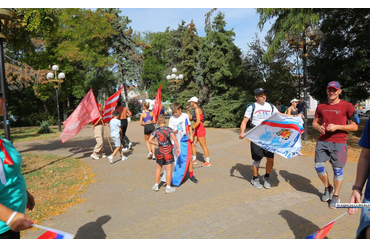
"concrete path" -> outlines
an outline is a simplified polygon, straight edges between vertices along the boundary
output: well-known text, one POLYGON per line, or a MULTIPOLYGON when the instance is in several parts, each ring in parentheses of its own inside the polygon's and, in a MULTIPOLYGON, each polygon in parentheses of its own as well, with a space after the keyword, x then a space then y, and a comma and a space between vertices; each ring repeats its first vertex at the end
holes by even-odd
MULTIPOLYGON (((117 155, 112 166, 107 159, 94 160, 89 157, 95 144, 92 126, 86 127, 75 137, 63 145, 58 138, 38 141, 15 143, 15 147, 21 152, 49 153, 81 159, 90 166, 97 175, 94 182, 82 196, 87 202, 69 208, 67 212, 47 220, 41 224, 47 226, 75 234, 75 238, 90 239, 232 239, 301 239, 311 234, 345 212, 346 209, 329 209, 328 204, 319 200, 324 188, 315 171, 313 157, 302 156, 288 160, 276 154, 274 169, 271 175, 271 189, 254 189, 250 182, 252 175, 249 141, 238 139, 239 129, 207 129, 207 143, 210 153, 212 167, 199 168, 203 160, 202 151, 198 150, 198 163, 193 172, 200 183, 196 184, 187 179, 173 194, 165 194, 165 186, 161 187, 159 193, 150 190, 154 183, 155 161, 146 160, 147 153, 144 141, 143 128, 138 122, 131 122, 128 128, 127 134, 133 144, 133 150, 126 153, 128 161, 121 161, 117 155)), ((359 212, 353 216, 345 215, 336 222, 327 237, 339 239, 354 238, 359 220, 359 212)), ((348 202, 351 194, 351 188, 355 179, 356 163, 347 163, 344 172, 344 181, 340 196, 342 202, 348 202)), ((35 239, 42 234, 41 230, 28 230, 25 238, 35 239)), ((260 175, 265 174, 265 158, 261 164, 260 175)), ((328 172, 331 180, 333 174, 331 165, 327 163, 328 172)), ((110 154, 109 144, 105 143, 105 153, 110 154)))

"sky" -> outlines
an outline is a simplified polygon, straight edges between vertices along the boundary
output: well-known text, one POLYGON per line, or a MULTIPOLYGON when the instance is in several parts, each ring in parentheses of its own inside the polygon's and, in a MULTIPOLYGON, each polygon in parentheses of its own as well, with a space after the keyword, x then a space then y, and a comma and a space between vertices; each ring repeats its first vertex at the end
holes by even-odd
MULTIPOLYGON (((205 14, 209 12, 212 8, 121 8, 121 14, 128 17, 132 21, 129 25, 133 28, 131 29, 142 32, 146 31, 159 32, 164 32, 168 26, 171 29, 177 29, 179 24, 184 20, 188 24, 193 20, 196 26, 199 36, 205 37, 204 26, 205 28, 205 14)), ((259 16, 256 12, 256 8, 219 8, 211 15, 212 21, 219 11, 225 14, 226 26, 226 30, 234 29, 235 37, 234 43, 245 53, 248 49, 248 43, 251 43, 257 32, 260 39, 262 40, 270 28, 271 24, 267 22, 262 31, 258 28, 259 16)))

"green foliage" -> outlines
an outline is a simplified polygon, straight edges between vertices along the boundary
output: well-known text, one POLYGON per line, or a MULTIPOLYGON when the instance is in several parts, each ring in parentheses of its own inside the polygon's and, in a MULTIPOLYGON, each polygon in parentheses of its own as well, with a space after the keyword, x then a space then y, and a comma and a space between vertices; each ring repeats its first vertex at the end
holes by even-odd
POLYGON ((246 109, 246 105, 254 100, 252 96, 248 93, 242 92, 237 88, 232 88, 221 95, 212 98, 209 103, 203 106, 205 112, 207 117, 207 121, 210 120, 209 126, 213 127, 222 128, 235 128, 239 127, 244 115, 246 109))
POLYGON ((200 39, 197 33, 197 30, 193 21, 187 26, 186 32, 183 38, 181 53, 181 57, 182 61, 181 63, 182 73, 184 77, 183 83, 180 86, 180 91, 185 90, 191 83, 196 81, 196 65, 198 61, 198 53, 200 46, 200 39))
POLYGON ((157 88, 159 87, 159 82, 165 80, 164 69, 165 71, 165 61, 166 53, 165 49, 166 39, 166 33, 161 32, 157 33, 147 33, 146 38, 151 46, 144 49, 143 54, 144 59, 142 71, 141 76, 142 82, 142 86, 145 90, 150 88, 154 85, 158 85, 157 88))
POLYGON ((130 100, 128 103, 128 107, 130 110, 132 114, 132 116, 134 116, 139 113, 140 113, 142 108, 142 104, 137 100, 130 100))
POLYGON ((270 20, 274 20, 273 24, 268 32, 273 38, 271 43, 267 51, 263 56, 264 61, 269 61, 273 59, 273 55, 285 40, 288 34, 302 34, 309 25, 314 24, 318 24, 320 17, 319 13, 317 9, 305 8, 258 8, 257 12, 260 16, 260 20, 258 24, 261 30, 262 30, 265 23, 270 20))
POLYGON ((240 77, 241 67, 240 49, 236 47, 233 42, 235 34, 232 29, 229 31, 225 30, 226 23, 224 13, 219 12, 212 23, 212 29, 208 31, 206 37, 201 40, 201 45, 198 58, 199 60, 197 67, 197 84, 201 87, 200 98, 203 102, 208 102, 212 98, 221 95, 232 86, 240 85, 241 81, 240 77))
POLYGON ((324 9, 323 12, 324 19, 320 28, 324 33, 324 37, 320 45, 319 49, 314 50, 311 56, 308 60, 308 75, 311 80, 310 86, 310 90, 311 95, 321 102, 327 100, 327 95, 325 91, 327 83, 334 80, 339 81, 343 90, 341 97, 342 98, 353 103, 360 100, 364 100, 369 97, 370 67, 370 50, 369 46, 370 34, 370 25, 369 21, 370 13, 369 9, 356 9, 347 8, 343 9, 324 9))
MULTIPOLYGON (((369 37, 369 9, 257 9, 260 19, 259 27, 262 28, 267 21, 273 21, 269 36, 261 42, 257 37, 249 46, 249 50, 244 55, 234 43, 235 34, 233 29, 227 30, 224 14, 213 9, 205 15, 205 37, 199 37, 193 21, 187 25, 182 20, 175 31, 168 28, 162 32, 140 34, 131 29, 129 18, 120 15, 120 9, 44 9, 24 8, 13 10, 24 19, 15 24, 23 24, 23 28, 11 28, 5 24, 3 31, 7 36, 5 54, 7 69, 9 111, 19 119, 14 125, 36 125, 41 121, 47 121, 51 124, 55 124, 57 114, 55 89, 53 83, 46 83, 44 74, 48 69, 49 65, 58 64, 61 71, 67 75, 59 90, 61 116, 70 115, 91 86, 97 98, 101 101, 116 90, 118 84, 137 85, 141 91, 147 91, 153 100, 160 84, 162 88, 162 101, 173 101, 175 94, 174 87, 168 84, 166 77, 174 66, 184 77, 184 82, 176 88, 177 101, 185 108, 189 99, 194 96, 200 98, 212 127, 239 127, 246 105, 254 101, 253 92, 256 87, 262 87, 268 90, 267 100, 273 103, 277 100, 282 100, 288 107, 290 99, 297 97, 301 91, 302 77, 296 76, 301 64, 297 54, 288 47, 285 37, 290 33, 301 34, 307 26, 319 23, 324 35, 320 48, 310 52, 307 69, 308 73, 309 93, 317 99, 322 100, 326 98, 324 87, 330 80, 339 80, 344 89, 342 95, 344 99, 351 101, 367 98, 370 78, 368 73, 370 65, 368 43, 369 37), (10 71, 16 65, 22 69, 18 72, 10 71)), ((137 102, 129 102, 129 108, 134 114, 142 110, 137 102)))
POLYGON ((49 122, 47 121, 42 121, 40 125, 40 127, 37 132, 39 134, 43 134, 50 133, 52 132, 49 126, 49 122))
POLYGON ((58 23, 57 18, 57 10, 52 8, 17 8, 19 9, 14 9, 15 13, 20 17, 20 21, 22 25, 27 31, 32 32, 41 36, 46 36, 55 31, 58 23))

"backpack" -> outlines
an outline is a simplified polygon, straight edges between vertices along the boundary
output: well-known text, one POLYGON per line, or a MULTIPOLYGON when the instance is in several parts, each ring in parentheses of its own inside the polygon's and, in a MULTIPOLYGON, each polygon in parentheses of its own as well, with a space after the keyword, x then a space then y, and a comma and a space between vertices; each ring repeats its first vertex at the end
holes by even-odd
MULTIPOLYGON (((252 111, 251 116, 247 124, 247 128, 248 126, 248 125, 252 128, 256 126, 252 124, 253 116, 255 109, 255 103, 251 103, 247 105, 247 109, 251 104, 252 106, 252 111)), ((269 103, 272 109, 271 115, 273 115, 274 109, 274 105, 273 107, 272 103, 268 102, 266 103, 269 103)))

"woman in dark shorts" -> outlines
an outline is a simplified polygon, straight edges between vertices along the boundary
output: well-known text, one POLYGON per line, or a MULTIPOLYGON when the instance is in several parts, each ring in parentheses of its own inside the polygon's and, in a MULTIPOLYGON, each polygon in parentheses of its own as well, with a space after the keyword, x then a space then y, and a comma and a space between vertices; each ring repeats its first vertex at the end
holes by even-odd
POLYGON ((153 113, 149 111, 149 106, 150 106, 149 102, 147 102, 143 104, 143 111, 144 111, 140 116, 140 123, 143 127, 144 125, 144 134, 145 142, 148 152, 148 157, 146 158, 155 160, 155 146, 149 144, 149 138, 151 134, 155 128, 153 122, 152 124, 153 118, 153 113))

